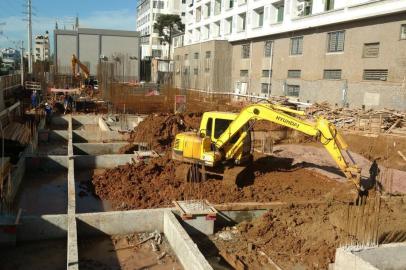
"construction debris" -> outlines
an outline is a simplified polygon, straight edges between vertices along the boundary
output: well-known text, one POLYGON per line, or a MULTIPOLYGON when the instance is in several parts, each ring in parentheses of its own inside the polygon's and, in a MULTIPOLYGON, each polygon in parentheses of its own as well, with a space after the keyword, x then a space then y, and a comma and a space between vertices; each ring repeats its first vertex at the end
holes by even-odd
POLYGON ((333 107, 325 102, 320 103, 315 103, 306 110, 307 114, 313 116, 322 116, 324 117, 340 128, 354 130, 369 131, 379 133, 383 132, 388 133, 393 133, 406 135, 406 113, 389 109, 369 110, 333 107))

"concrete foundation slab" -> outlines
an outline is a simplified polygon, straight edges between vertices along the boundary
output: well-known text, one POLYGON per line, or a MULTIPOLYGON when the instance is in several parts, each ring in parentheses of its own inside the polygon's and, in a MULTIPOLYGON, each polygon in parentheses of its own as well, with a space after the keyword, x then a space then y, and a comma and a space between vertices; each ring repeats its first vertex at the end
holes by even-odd
POLYGON ((406 243, 394 243, 390 244, 386 244, 375 247, 368 248, 346 247, 337 248, 335 262, 332 267, 333 270, 343 270, 347 269, 362 270, 376 270, 380 269, 401 270, 406 269, 406 243))

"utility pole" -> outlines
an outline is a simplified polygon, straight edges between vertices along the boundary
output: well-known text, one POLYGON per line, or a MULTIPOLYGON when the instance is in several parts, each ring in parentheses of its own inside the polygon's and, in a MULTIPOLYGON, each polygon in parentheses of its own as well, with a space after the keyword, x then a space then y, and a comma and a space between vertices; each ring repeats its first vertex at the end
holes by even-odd
POLYGON ((31 74, 32 72, 32 4, 31 0, 26 0, 28 1, 27 6, 28 25, 28 73, 31 74))
POLYGON ((23 53, 24 49, 23 44, 25 42, 21 41, 21 62, 20 66, 21 70, 21 85, 24 86, 24 58, 23 53))

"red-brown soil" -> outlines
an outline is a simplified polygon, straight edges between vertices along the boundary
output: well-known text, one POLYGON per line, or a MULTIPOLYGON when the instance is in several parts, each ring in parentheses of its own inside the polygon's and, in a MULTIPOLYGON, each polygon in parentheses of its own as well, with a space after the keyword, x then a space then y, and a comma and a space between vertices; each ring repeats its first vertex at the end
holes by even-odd
MULTIPOLYGON (((234 255, 251 269, 264 269, 265 265, 270 266, 262 252, 283 269, 327 269, 329 263, 333 263, 336 248, 349 243, 346 213, 347 205, 335 203, 333 204, 325 204, 291 205, 272 209, 262 216, 250 222, 243 222, 237 225, 236 229, 226 228, 222 231, 232 231, 233 239, 226 241, 216 235, 211 238, 218 250, 234 255), (252 245, 252 251, 248 250, 248 244, 252 245)), ((378 243, 401 242, 406 240, 406 210, 406 202, 401 198, 387 198, 382 201, 379 214, 378 243)))
MULTIPOLYGON (((186 131, 198 129, 200 124, 201 114, 199 113, 177 114, 161 113, 159 114, 152 114, 146 117, 134 130, 130 138, 130 142, 143 143, 148 143, 152 150, 160 152, 167 150, 170 146, 176 134, 186 131)), ((125 152, 129 149, 123 149, 119 152, 125 152)))
POLYGON ((93 182, 97 195, 103 199, 110 201, 115 209, 128 209, 153 208, 171 205, 172 200, 199 199, 206 199, 212 203, 255 201, 260 202, 265 202, 281 200, 285 201, 337 199, 346 200, 353 197, 353 187, 349 184, 342 184, 329 179, 317 173, 301 168, 290 168, 290 160, 267 157, 259 157, 255 159, 252 169, 253 175, 247 178, 246 186, 240 187, 229 187, 224 185, 221 180, 210 179, 206 182, 190 184, 175 179, 175 170, 179 164, 171 160, 169 152, 164 156, 152 159, 147 162, 141 162, 137 164, 127 164, 93 175, 93 182))

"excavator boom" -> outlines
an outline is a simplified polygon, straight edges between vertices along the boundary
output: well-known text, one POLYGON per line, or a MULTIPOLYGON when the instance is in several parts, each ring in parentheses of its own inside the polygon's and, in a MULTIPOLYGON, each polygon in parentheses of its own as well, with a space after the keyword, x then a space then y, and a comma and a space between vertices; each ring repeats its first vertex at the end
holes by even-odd
POLYGON ((88 79, 90 75, 90 72, 87 66, 81 63, 79 59, 76 58, 75 54, 73 54, 71 62, 71 67, 73 76, 77 76, 76 70, 76 66, 77 64, 84 74, 86 80, 87 79, 88 79))

